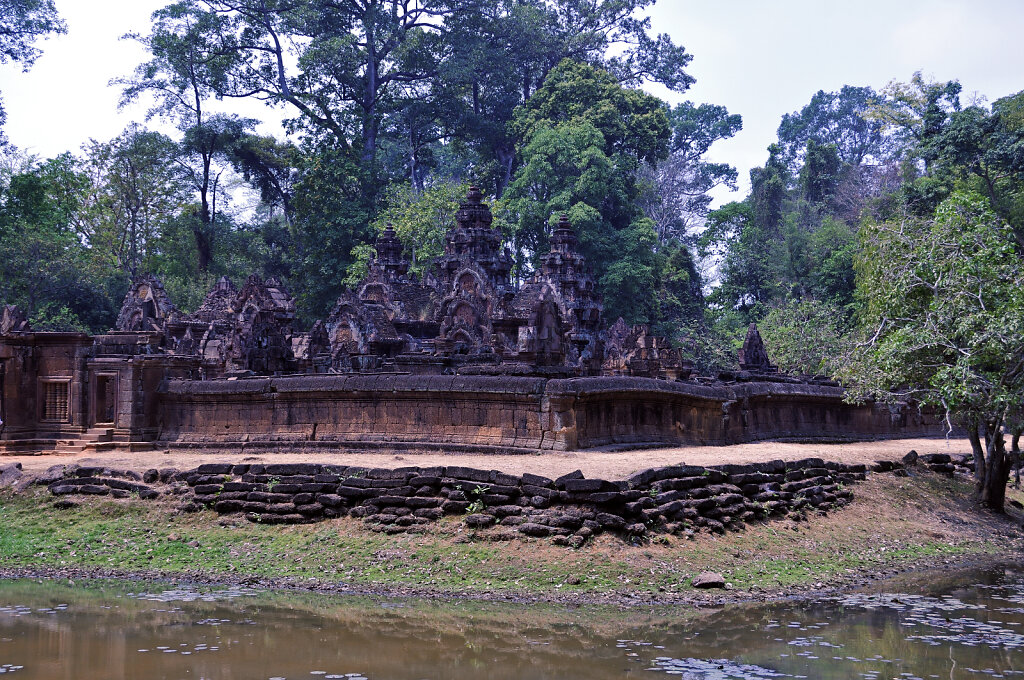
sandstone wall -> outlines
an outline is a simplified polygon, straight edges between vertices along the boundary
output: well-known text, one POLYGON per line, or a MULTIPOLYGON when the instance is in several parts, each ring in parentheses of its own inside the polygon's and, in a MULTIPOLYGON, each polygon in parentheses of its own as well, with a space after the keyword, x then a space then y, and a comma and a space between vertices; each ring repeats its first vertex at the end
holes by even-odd
POLYGON ((581 378, 555 381, 541 378, 474 376, 379 375, 328 375, 200 381, 169 380, 161 389, 158 411, 158 439, 169 446, 211 449, 274 448, 292 451, 347 447, 369 447, 501 451, 569 450, 616 445, 724 444, 765 439, 840 440, 937 433, 936 424, 906 409, 844 404, 841 388, 805 384, 751 383, 712 386, 637 378, 581 378))

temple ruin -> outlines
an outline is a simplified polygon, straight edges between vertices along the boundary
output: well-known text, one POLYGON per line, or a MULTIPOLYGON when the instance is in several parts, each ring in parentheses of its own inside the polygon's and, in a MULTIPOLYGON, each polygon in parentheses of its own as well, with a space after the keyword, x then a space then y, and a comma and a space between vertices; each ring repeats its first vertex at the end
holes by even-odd
POLYGON ((302 332, 298 327, 294 300, 278 280, 250 276, 239 288, 223 277, 192 314, 181 313, 155 276, 138 277, 127 292, 114 330, 102 335, 33 332, 19 308, 4 306, 0 325, 0 452, 72 451, 118 447, 311 450, 342 447, 510 451, 562 450, 615 445, 719 444, 768 438, 849 439, 931 433, 935 424, 912 408, 844 404, 842 387, 829 381, 780 375, 771 361, 753 324, 738 356, 739 371, 712 377, 696 376, 680 350, 642 326, 605 322, 594 282, 567 217, 559 220, 536 270, 521 286, 512 283, 512 261, 479 190, 473 187, 457 212, 442 255, 422 277, 414 277, 396 234, 390 227, 380 235, 365 279, 338 299, 328 317, 302 332))

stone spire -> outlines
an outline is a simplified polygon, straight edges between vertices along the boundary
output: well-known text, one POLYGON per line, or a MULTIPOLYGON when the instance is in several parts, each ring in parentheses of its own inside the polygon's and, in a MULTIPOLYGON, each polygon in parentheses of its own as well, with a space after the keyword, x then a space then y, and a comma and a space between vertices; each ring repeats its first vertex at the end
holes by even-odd
POLYGON ((373 263, 381 268, 387 280, 394 280, 403 276, 408 272, 410 264, 403 256, 404 247, 398 238, 393 226, 389 224, 376 240, 375 245, 376 254, 373 263))
POLYGON ((740 368, 742 370, 763 373, 774 373, 778 371, 777 366, 771 364, 756 324, 750 323, 746 337, 738 356, 740 368))
POLYGON ((474 186, 469 189, 465 202, 461 203, 455 217, 455 226, 446 234, 445 253, 438 263, 442 280, 447 282, 468 263, 476 263, 486 274, 491 286, 497 289, 503 289, 509 285, 509 276, 512 264, 510 255, 501 248, 502 236, 500 230, 491 226, 493 219, 489 206, 482 202, 483 195, 479 188, 474 186))

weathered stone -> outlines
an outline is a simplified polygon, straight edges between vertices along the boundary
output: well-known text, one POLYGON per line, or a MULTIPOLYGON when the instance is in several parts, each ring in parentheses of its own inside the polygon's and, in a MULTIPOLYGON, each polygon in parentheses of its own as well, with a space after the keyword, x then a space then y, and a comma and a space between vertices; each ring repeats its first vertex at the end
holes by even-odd
POLYGON ((618 491, 618 487, 614 484, 608 481, 599 479, 592 479, 574 478, 564 479, 560 478, 559 483, 559 488, 563 488, 567 491, 573 493, 587 493, 611 491, 618 491))
POLYGON ((517 526, 517 531, 523 535, 540 538, 548 536, 551 532, 551 528, 541 524, 527 522, 517 526))
POLYGON ((464 523, 471 528, 486 528, 491 526, 495 523, 495 519, 493 516, 485 514, 473 514, 465 516, 464 523))
POLYGON ((443 503, 441 507, 442 511, 446 514, 451 515, 464 513, 469 508, 469 503, 465 501, 454 501, 450 500, 443 503))
POLYGON ((554 486, 554 481, 546 477, 541 476, 528 473, 524 473, 521 478, 524 491, 527 486, 535 487, 549 488, 554 486))
POLYGON ((232 472, 233 465, 228 463, 209 463, 199 465, 195 472, 201 475, 220 475, 231 474, 232 472))
POLYGON ((568 473, 557 478, 554 483, 558 489, 565 489, 565 482, 572 480, 581 480, 585 478, 581 470, 575 470, 575 471, 568 473))

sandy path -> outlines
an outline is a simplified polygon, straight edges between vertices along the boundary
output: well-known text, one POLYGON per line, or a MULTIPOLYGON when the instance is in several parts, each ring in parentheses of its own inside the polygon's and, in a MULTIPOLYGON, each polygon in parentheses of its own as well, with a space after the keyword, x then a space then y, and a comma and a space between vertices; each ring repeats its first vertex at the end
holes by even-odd
POLYGON ((71 456, 0 456, 0 466, 20 461, 26 471, 40 471, 52 465, 72 463, 106 465, 138 470, 172 467, 186 470, 205 462, 310 462, 379 467, 458 465, 484 469, 497 469, 513 474, 527 472, 555 477, 580 468, 587 477, 617 479, 641 469, 679 463, 698 465, 757 462, 776 459, 793 460, 810 457, 848 463, 869 463, 881 459, 897 460, 913 449, 921 454, 932 453, 964 454, 971 451, 968 439, 915 438, 894 440, 839 444, 760 442, 721 447, 695 446, 610 452, 584 451, 530 455, 486 455, 422 453, 364 453, 352 452, 301 454, 287 453, 243 455, 223 453, 171 452, 158 451, 137 453, 117 452, 71 456))

